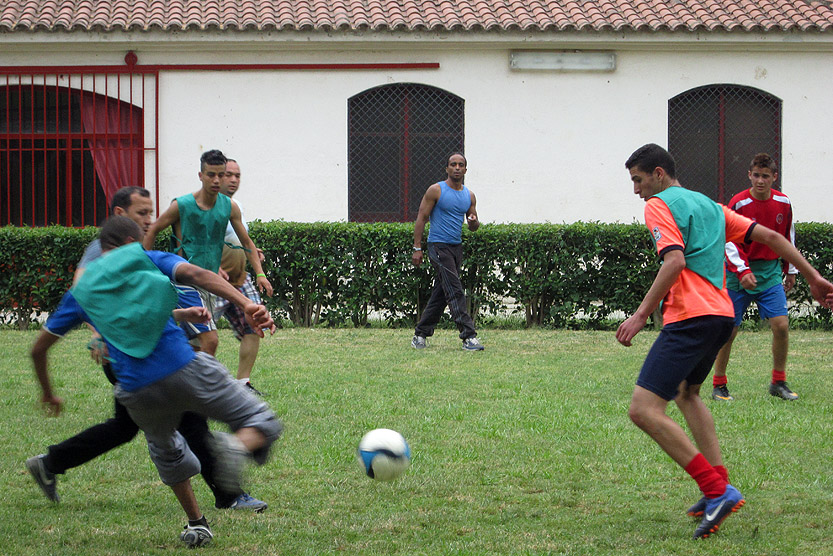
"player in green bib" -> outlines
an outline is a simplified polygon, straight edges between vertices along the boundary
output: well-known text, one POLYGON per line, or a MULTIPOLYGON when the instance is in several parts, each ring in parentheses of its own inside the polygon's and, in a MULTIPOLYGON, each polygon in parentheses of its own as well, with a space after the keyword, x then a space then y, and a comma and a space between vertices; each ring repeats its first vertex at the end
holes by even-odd
MULTIPOLYGON (((240 207, 227 196, 220 193, 227 160, 220 150, 210 150, 201 155, 199 176, 202 186, 197 192, 178 197, 150 228, 143 239, 144 249, 153 250, 157 233, 172 225, 177 251, 189 262, 207 270, 217 273, 220 268, 227 226, 231 224, 257 277, 256 283, 261 292, 271 297, 273 289, 264 272, 255 247, 243 222, 240 207)), ((211 355, 215 355, 218 342, 216 326, 212 318, 204 331, 198 335, 201 350, 211 355)), ((204 305, 214 315, 213 300, 207 292, 198 289, 204 305)))

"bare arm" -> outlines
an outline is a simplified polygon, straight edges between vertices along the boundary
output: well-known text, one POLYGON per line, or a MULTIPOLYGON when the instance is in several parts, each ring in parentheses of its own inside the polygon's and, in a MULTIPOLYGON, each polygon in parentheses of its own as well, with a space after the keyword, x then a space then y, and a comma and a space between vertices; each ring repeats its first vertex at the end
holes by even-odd
POLYGON ((151 225, 142 242, 143 246, 146 250, 150 250, 154 248, 155 241, 156 237, 160 231, 178 222, 179 222, 179 215, 178 204, 175 200, 166 211, 151 225))
POLYGON ((271 297, 273 292, 272 286, 268 279, 264 275, 258 250, 248 233, 242 222, 242 215, 239 207, 236 202, 232 202, 230 218, 230 222, 245 251, 248 260, 256 274, 256 282, 260 290, 271 297))
MULTIPOLYGON (((426 223, 429 221, 430 215, 440 196, 441 189, 439 184, 433 184, 427 190, 421 201, 414 227, 414 248, 421 248, 426 223)), ((414 250, 412 257, 412 263, 416 266, 420 266, 423 260, 423 252, 414 250)))
POLYGON ((41 330, 30 352, 33 363, 36 376, 42 390, 41 403, 48 414, 59 416, 62 406, 64 400, 54 395, 52 390, 51 383, 48 372, 48 365, 47 356, 48 350, 61 338, 52 334, 46 330, 41 330))
POLYGON ((176 280, 181 283, 200 287, 232 302, 242 308, 251 327, 260 337, 264 336, 262 329, 269 329, 274 333, 276 327, 265 306, 254 303, 223 279, 219 275, 189 263, 181 263, 176 268, 176 280))
POLYGON ((616 333, 617 340, 625 346, 632 346, 631 341, 644 327, 649 317, 659 305, 686 266, 683 250, 673 250, 666 253, 659 271, 649 290, 635 313, 620 325, 616 333))
POLYGON ((478 217, 476 209, 476 198, 474 193, 470 191, 471 203, 469 210, 467 211, 467 215, 466 222, 470 231, 476 231, 479 227, 480 223, 478 217))
POLYGON ((811 293, 816 301, 827 307, 833 302, 833 285, 821 276, 819 272, 804 258, 788 239, 776 232, 761 225, 756 225, 750 235, 750 239, 767 245, 781 257, 796 267, 808 282, 811 293))

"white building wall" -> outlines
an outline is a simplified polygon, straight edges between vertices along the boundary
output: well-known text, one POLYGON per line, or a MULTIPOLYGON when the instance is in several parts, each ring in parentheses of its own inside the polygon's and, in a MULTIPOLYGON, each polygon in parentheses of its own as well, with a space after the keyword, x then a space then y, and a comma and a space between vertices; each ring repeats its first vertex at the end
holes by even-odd
MULTIPOLYGON (((249 219, 309 221, 347 220, 347 100, 355 94, 386 83, 413 82, 439 87, 465 99, 465 146, 470 165, 466 182, 478 196, 478 210, 484 222, 640 221, 643 203, 633 194, 623 162, 634 149, 647 142, 667 143, 667 101, 678 93, 703 85, 727 83, 756 87, 783 99, 783 189, 792 198, 798 221, 833 221, 830 210, 816 199, 824 194, 831 155, 825 130, 833 128, 833 111, 826 108, 833 85, 831 54, 823 49, 780 51, 769 43, 766 48, 693 50, 692 46, 652 47, 620 40, 604 46, 618 55, 614 73, 568 73, 509 70, 509 51, 526 45, 413 44, 380 51, 294 47, 285 51, 136 48, 140 64, 327 63, 439 62, 439 70, 233 71, 161 71, 159 82, 159 207, 163 210, 176 196, 197 190, 198 156, 207 149, 218 148, 241 163, 243 176, 239 197, 249 219)), ((125 49, 104 56, 99 52, 73 56, 73 64, 121 64, 125 49)), ((0 65, 35 62, 24 52, 0 57, 0 65)))

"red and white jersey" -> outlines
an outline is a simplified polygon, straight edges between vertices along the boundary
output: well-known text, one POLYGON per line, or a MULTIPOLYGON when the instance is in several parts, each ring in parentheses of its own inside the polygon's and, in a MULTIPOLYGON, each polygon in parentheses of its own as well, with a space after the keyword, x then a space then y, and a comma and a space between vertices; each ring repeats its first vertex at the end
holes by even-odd
MULTIPOLYGON (((733 210, 768 228, 775 230, 795 245, 795 232, 793 222, 793 215, 790 200, 785 194, 773 189, 768 200, 762 201, 755 199, 748 189, 737 194, 730 200, 728 207, 733 210)), ((765 244, 756 242, 746 243, 727 242, 726 247, 727 270, 735 273, 740 277, 750 272, 749 261, 768 260, 776 260, 780 257, 765 244)), ((787 264, 784 270, 791 274, 799 273, 791 264, 787 264)))

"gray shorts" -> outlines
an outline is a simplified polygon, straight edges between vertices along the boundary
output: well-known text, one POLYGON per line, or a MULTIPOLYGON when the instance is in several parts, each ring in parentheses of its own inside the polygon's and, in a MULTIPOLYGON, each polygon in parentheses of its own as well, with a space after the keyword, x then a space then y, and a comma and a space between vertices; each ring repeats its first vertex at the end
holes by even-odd
POLYGON ((125 406, 134 421, 145 434, 151 458, 156 466, 162 482, 169 486, 184 481, 200 472, 200 464, 177 429, 183 413, 190 411, 227 424, 233 431, 248 427, 257 428, 266 438, 266 446, 256 454, 256 461, 261 464, 265 463, 269 447, 282 433, 282 424, 267 405, 230 376, 229 371, 212 356, 199 352, 190 363, 165 378, 133 392, 124 391, 117 383, 115 390, 116 399, 125 406))

